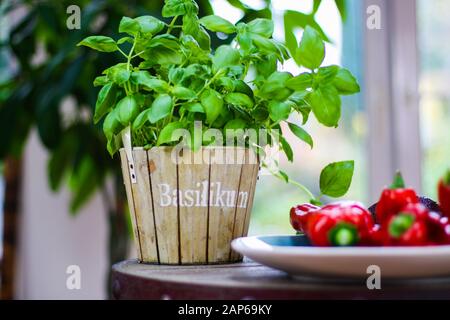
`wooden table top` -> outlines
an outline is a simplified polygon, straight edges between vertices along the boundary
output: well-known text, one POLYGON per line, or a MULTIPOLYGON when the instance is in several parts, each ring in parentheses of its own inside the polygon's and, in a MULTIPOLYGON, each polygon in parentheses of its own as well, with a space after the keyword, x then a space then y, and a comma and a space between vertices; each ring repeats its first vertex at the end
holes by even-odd
POLYGON ((140 264, 135 260, 127 260, 113 266, 112 292, 114 299, 434 299, 450 299, 450 278, 393 281, 387 280, 381 282, 381 290, 368 290, 366 284, 366 280, 341 280, 305 277, 292 277, 281 271, 275 270, 250 261, 235 264, 190 266, 177 266, 140 264))

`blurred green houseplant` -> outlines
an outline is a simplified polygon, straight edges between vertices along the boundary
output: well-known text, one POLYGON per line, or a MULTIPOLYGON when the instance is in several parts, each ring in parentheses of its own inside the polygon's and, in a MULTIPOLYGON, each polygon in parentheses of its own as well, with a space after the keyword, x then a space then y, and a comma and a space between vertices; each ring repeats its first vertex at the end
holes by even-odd
MULTIPOLYGON (((76 3, 81 9, 81 30, 68 30, 66 24, 67 17, 66 8, 74 3, 66 0, 59 1, 5 0, 0 6, 0 24, 5 32, 0 44, 0 133, 2 140, 0 147, 0 160, 10 156, 20 157, 31 128, 36 128, 42 142, 49 152, 48 174, 50 187, 56 191, 67 181, 72 194, 70 205, 71 212, 76 213, 96 191, 100 190, 105 200, 110 222, 109 251, 110 264, 126 257, 128 242, 126 208, 119 163, 111 158, 103 147, 106 142, 99 125, 93 125, 89 115, 93 114, 96 99, 99 89, 91 87, 92 80, 106 68, 119 62, 121 58, 119 53, 101 57, 95 52, 76 49, 76 44, 91 33, 107 34, 117 39, 116 27, 122 16, 137 16, 149 14, 159 17, 164 0, 137 0, 124 2, 101 0, 81 0, 76 3), (76 109, 69 121, 60 106, 69 96, 76 109), (113 176, 114 194, 109 193, 105 183, 107 176, 113 176)), ((286 11, 284 19, 287 48, 293 53, 298 44, 294 36, 294 30, 309 25, 316 29, 327 42, 327 37, 315 20, 315 15, 320 5, 321 0, 313 0, 313 12, 305 13, 286 11)), ((265 8, 256 11, 239 0, 227 0, 231 5, 243 11, 244 15, 241 21, 246 22, 255 18, 271 18, 271 0, 265 0, 265 8)), ((200 17, 213 13, 209 1, 199 0, 200 17)), ((334 0, 344 19, 345 17, 344 0, 334 0)), ((213 48, 224 42, 211 33, 213 48)))

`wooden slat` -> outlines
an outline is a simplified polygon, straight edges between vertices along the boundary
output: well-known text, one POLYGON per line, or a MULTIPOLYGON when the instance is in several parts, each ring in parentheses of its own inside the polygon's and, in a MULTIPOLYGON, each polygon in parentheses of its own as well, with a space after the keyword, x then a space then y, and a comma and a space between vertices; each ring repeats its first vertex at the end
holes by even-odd
POLYGON ((257 164, 252 165, 252 172, 251 185, 249 193, 250 196, 245 215, 245 221, 243 231, 241 236, 247 236, 249 228, 251 214, 252 210, 255 191, 257 179, 259 171, 259 163, 257 164))
POLYGON ((126 153, 124 149, 120 149, 120 154, 122 171, 125 188, 131 217, 133 232, 134 237, 137 250, 138 258, 142 262, 142 257, 140 240, 139 231, 139 224, 137 223, 138 219, 136 215, 133 194, 131 186, 131 180, 128 169, 128 163, 126 153))
POLYGON ((207 192, 201 193, 202 187, 209 184, 209 164, 204 162, 200 164, 194 164, 194 157, 201 157, 204 159, 209 159, 209 149, 204 149, 195 153, 186 149, 180 155, 178 167, 179 189, 181 194, 180 199, 179 215, 180 219, 180 242, 181 262, 191 264, 206 263, 207 233, 207 221, 208 209, 206 205, 208 197, 208 188, 204 188, 207 192))
POLYGON ((157 246, 157 239, 154 219, 149 176, 149 169, 147 156, 147 152, 141 148, 142 149, 135 148, 133 150, 133 154, 136 176, 136 183, 131 183, 135 208, 136 220, 139 226, 139 235, 141 248, 142 260, 145 262, 159 262, 157 246))
POLYGON ((177 183, 177 170, 176 161, 171 160, 171 148, 161 147, 153 148, 148 151, 148 156, 151 187, 157 234, 160 263, 175 264, 179 264, 179 220, 176 195, 177 183))
MULTIPOLYGON (((225 164, 211 163, 210 176, 210 196, 208 242, 208 263, 221 262, 225 262, 229 260, 231 249, 231 241, 233 236, 233 232, 235 209, 239 186, 239 179, 242 165, 236 162, 235 158, 236 154, 225 148, 215 148, 211 150, 212 157, 224 153, 225 164)), ((243 160, 239 160, 241 164, 243 160)))
MULTIPOLYGON (((248 211, 248 217, 250 217, 251 207, 254 195, 253 188, 254 190, 254 182, 256 178, 258 166, 254 152, 249 149, 245 149, 245 160, 241 172, 239 190, 239 194, 236 207, 235 218, 233 232, 233 239, 246 235, 248 231, 248 221, 246 221, 248 211)), ((232 250, 230 257, 230 261, 237 261, 242 260, 242 256, 236 252, 232 250)))

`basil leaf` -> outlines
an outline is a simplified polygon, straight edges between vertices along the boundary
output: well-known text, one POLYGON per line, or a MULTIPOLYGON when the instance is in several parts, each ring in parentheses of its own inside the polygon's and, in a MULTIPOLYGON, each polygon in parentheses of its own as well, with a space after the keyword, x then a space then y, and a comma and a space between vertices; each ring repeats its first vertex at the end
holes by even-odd
POLYGON ((227 20, 215 15, 210 15, 204 17, 199 20, 202 25, 207 29, 214 32, 221 32, 227 34, 231 34, 236 32, 236 28, 232 23, 227 20))
POLYGON ((332 66, 320 67, 315 78, 315 82, 320 85, 324 85, 328 84, 334 80, 339 70, 339 67, 335 65, 330 65, 332 66))
POLYGON ((296 51, 296 60, 303 66, 311 70, 315 70, 320 66, 324 59, 325 55, 325 46, 323 41, 320 35, 316 30, 309 26, 307 26, 304 31, 302 39, 299 46, 296 51))
POLYGON ((360 87, 356 79, 351 73, 348 69, 342 68, 340 68, 335 78, 333 83, 335 87, 336 87, 340 94, 347 95, 348 95, 360 92, 360 87))
POLYGON ((117 44, 116 43, 112 38, 104 36, 89 36, 77 44, 77 46, 86 46, 98 51, 105 52, 113 52, 118 50, 117 44))
POLYGON ((102 117, 108 112, 114 104, 116 99, 117 89, 116 85, 112 83, 107 83, 100 91, 96 103, 95 111, 94 115, 93 120, 95 124, 99 122, 102 117))
POLYGON ((183 0, 169 0, 168 2, 167 0, 162 10, 162 16, 166 18, 168 17, 172 17, 186 14, 186 12, 185 5, 183 0))
POLYGON ((337 127, 341 114, 341 101, 337 89, 331 85, 320 87, 310 94, 310 98, 309 98, 313 113, 319 122, 324 125, 328 127, 337 127))
POLYGON ((204 109, 202 105, 203 104, 201 104, 197 102, 190 102, 192 103, 187 103, 183 105, 183 109, 184 107, 187 111, 195 113, 205 113, 204 109))
POLYGON ((227 122, 224 128, 226 130, 235 130, 244 129, 246 126, 246 122, 242 119, 237 118, 239 119, 234 119, 227 122))
POLYGON ((95 87, 99 86, 103 86, 109 83, 109 81, 107 77, 105 76, 100 76, 95 78, 93 83, 95 87))
POLYGON ((196 93, 192 90, 181 86, 175 86, 172 90, 172 94, 176 97, 183 100, 188 100, 192 99, 196 97, 196 93))
POLYGON ((320 176, 320 189, 322 194, 332 197, 341 197, 345 195, 349 189, 351 184, 354 171, 354 161, 344 161, 330 164, 323 169, 320 176))
POLYGON ((147 109, 145 110, 139 114, 133 122, 132 128, 133 130, 137 130, 143 127, 146 122, 148 121, 148 117, 150 112, 150 109, 147 109))
POLYGON ((286 81, 286 86, 290 89, 297 91, 302 91, 306 89, 311 88, 313 83, 313 78, 311 74, 306 72, 286 81))
POLYGON ((117 108, 115 108, 107 115, 104 121, 103 126, 103 131, 108 140, 111 140, 114 134, 116 134, 120 131, 122 127, 120 122, 118 119, 118 113, 117 108))
POLYGON ((289 117, 291 110, 291 106, 287 103, 273 100, 269 102, 268 108, 270 117, 273 121, 278 122, 284 120, 285 120, 289 117))
POLYGON ((157 142, 157 146, 159 146, 163 144, 172 142, 177 141, 181 136, 177 134, 178 135, 174 135, 175 130, 183 128, 183 124, 180 122, 172 122, 168 124, 167 124, 161 131, 158 137, 157 142))
POLYGON ((230 67, 231 66, 236 65, 239 63, 240 59, 240 54, 238 50, 226 45, 223 45, 216 49, 216 51, 212 59, 214 72, 216 72, 221 69, 230 67))
POLYGON ((274 99, 282 101, 291 95, 292 91, 286 87, 286 82, 293 77, 289 72, 274 72, 266 81, 262 87, 260 91, 260 96, 266 99, 274 99))
POLYGON ((230 104, 239 106, 243 106, 247 108, 252 108, 254 104, 252 99, 248 96, 246 94, 240 93, 230 93, 225 96, 225 101, 230 104))
POLYGON ((155 123, 160 120, 168 116, 172 111, 173 105, 173 101, 171 96, 167 94, 161 94, 156 97, 156 98, 152 104, 150 111, 148 115, 148 118, 151 123, 155 123))
POLYGON ((116 65, 111 67, 104 71, 109 79, 114 82, 120 85, 128 81, 130 77, 131 74, 129 70, 127 70, 127 65, 124 63, 120 63, 116 65))
POLYGON ((246 53, 250 51, 252 47, 252 40, 250 32, 249 32, 245 29, 241 29, 238 34, 236 39, 239 44, 241 49, 246 53))
POLYGON ((258 18, 248 23, 249 32, 250 31, 251 33, 255 33, 264 37, 268 38, 272 37, 274 30, 274 22, 268 19, 258 18))
POLYGON ((123 126, 126 126, 130 124, 136 117, 139 113, 139 108, 136 100, 134 96, 126 96, 118 102, 116 108, 118 111, 118 119, 123 126))
POLYGON ((119 33, 127 33, 131 35, 137 35, 140 31, 140 26, 138 22, 134 19, 127 17, 123 17, 120 22, 119 27, 119 33))
POLYGON ((308 144, 312 149, 313 147, 313 141, 311 136, 302 128, 292 123, 288 123, 289 128, 294 135, 295 135, 300 139, 308 144))
POLYGON ((170 87, 168 83, 166 81, 162 80, 150 75, 151 74, 147 71, 136 71, 132 73, 131 77, 131 81, 135 84, 142 85, 144 89, 149 90, 153 90, 159 93, 166 93, 169 91, 170 87))
POLYGON ((163 22, 156 18, 155 17, 146 15, 147 16, 141 16, 134 19, 136 21, 137 21, 140 27, 141 32, 146 33, 156 34, 160 32, 164 27, 165 26, 164 22, 163 22))
POLYGON ((275 54, 279 57, 281 58, 281 53, 278 47, 274 42, 272 39, 268 39, 264 37, 257 34, 253 34, 252 33, 251 38, 255 46, 260 50, 267 53, 271 53, 275 54))
POLYGON ((212 89, 207 89, 202 93, 201 98, 201 103, 206 114, 206 120, 210 125, 216 120, 221 113, 223 108, 223 100, 220 94, 216 91, 212 89))

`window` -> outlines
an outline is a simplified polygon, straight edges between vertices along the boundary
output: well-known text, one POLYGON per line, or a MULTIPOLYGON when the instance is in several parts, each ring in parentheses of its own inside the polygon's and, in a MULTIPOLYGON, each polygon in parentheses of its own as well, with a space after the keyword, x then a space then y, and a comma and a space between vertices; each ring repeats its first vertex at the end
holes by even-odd
MULTIPOLYGON (((305 144, 292 135, 287 138, 294 150, 294 163, 290 163, 281 154, 281 165, 291 178, 300 181, 310 188, 315 194, 319 194, 318 185, 320 173, 323 167, 331 162, 354 159, 356 165, 354 178, 351 188, 346 197, 350 199, 358 199, 364 202, 368 201, 367 192, 366 145, 365 141, 366 133, 366 118, 362 94, 342 99, 342 116, 339 128, 335 129, 322 127, 311 115, 308 125, 304 128, 313 136, 315 144, 313 151, 305 144)), ((348 19, 343 26, 339 13, 333 1, 323 1, 317 15, 317 20, 333 43, 326 46, 327 55, 324 65, 340 64, 348 68, 358 77, 359 81, 363 84, 362 71, 361 39, 362 35, 361 28, 355 28, 361 21, 361 1, 350 1, 347 15, 348 19)), ((292 233, 288 217, 289 209, 295 205, 309 200, 302 191, 292 185, 282 182, 271 176, 261 176, 257 186, 250 230, 250 234, 278 233, 292 233)), ((301 1, 301 2, 273 0, 272 5, 274 14, 273 18, 276 26, 275 37, 283 41, 283 10, 312 11, 312 1, 301 1)), ((284 70, 297 74, 301 70, 291 61, 282 66, 284 70)), ((300 118, 294 118, 290 120, 300 124, 300 118)), ((300 39, 301 31, 299 30, 297 39, 300 39)))
POLYGON ((448 87, 450 80, 450 43, 448 39, 448 33, 450 29, 450 21, 444 12, 450 12, 450 1, 442 0, 418 0, 417 5, 417 11, 420 63, 419 85, 420 97, 421 133, 423 153, 423 168, 422 173, 424 194, 436 199, 437 180, 443 175, 446 168, 450 168, 450 93, 448 87))

